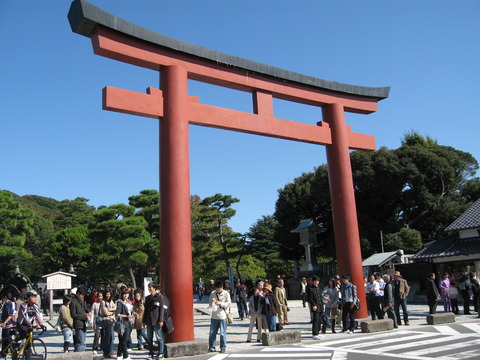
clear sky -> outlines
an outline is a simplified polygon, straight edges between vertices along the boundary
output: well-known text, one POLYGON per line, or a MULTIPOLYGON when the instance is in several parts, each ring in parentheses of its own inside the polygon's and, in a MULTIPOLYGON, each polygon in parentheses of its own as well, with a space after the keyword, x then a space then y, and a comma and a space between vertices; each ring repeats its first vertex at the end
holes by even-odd
MULTIPOLYGON (((90 0, 93 4, 123 19, 161 34, 221 52, 316 77, 356 85, 377 87, 391 86, 390 96, 379 103, 378 112, 368 115, 347 114, 347 123, 357 132, 375 135, 378 147, 397 148, 405 132, 414 130, 437 140, 439 144, 451 146, 470 153, 479 161, 480 1, 409 0, 331 1, 254 0, 226 1, 90 0)), ((94 55, 89 39, 72 32, 67 19, 70 0, 0 0, 0 160, 0 188, 22 195, 34 194, 62 200, 86 196, 94 206, 127 203, 127 199, 141 190, 158 188, 158 120, 101 110, 101 89, 107 85, 142 92, 149 86, 159 86, 158 73, 94 55)), ((190 126, 191 193, 204 197, 220 193, 232 195, 241 200, 235 207, 237 214, 230 224, 234 230, 243 233, 261 216, 273 213, 278 190, 297 177, 326 162, 325 147, 220 130, 190 126)), ((250 95, 190 82, 189 93, 205 103, 252 112, 250 95)), ((321 119, 321 109, 277 101, 274 116, 314 124, 321 119)))

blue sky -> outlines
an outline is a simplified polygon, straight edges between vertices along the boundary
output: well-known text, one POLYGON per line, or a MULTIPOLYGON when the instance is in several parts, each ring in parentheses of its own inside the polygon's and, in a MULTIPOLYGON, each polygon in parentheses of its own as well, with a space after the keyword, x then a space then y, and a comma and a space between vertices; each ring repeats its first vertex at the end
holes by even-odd
MULTIPOLYGON (((446 1, 440 0, 406 1, 304 1, 268 0, 218 1, 90 0, 93 4, 121 18, 167 36, 232 55, 320 78, 362 86, 391 86, 390 96, 379 103, 378 112, 368 115, 347 114, 347 123, 357 132, 375 135, 378 147, 397 148, 405 132, 414 130, 434 138, 440 143, 468 152, 479 161, 480 29, 480 4, 478 0, 446 1)), ((0 188, 22 195, 35 194, 62 200, 80 196, 88 198, 93 206, 127 203, 128 196, 138 194, 141 189, 158 189, 158 124, 156 120, 101 110, 101 89, 107 85, 142 92, 149 86, 158 86, 158 73, 94 55, 88 38, 72 33, 67 18, 70 1, 50 0, 0 0, 1 77, 0 82, 0 188)), ((325 147, 226 131, 190 126, 191 192, 205 198, 219 192, 235 196, 241 200, 235 207, 237 214, 230 223, 234 230, 243 233, 261 216, 273 213, 278 190, 297 177, 326 162, 325 147)), ((189 93, 204 103, 251 111, 250 95, 190 82, 189 93)), ((278 101, 275 105, 275 117, 311 123, 321 120, 321 109, 278 101)))

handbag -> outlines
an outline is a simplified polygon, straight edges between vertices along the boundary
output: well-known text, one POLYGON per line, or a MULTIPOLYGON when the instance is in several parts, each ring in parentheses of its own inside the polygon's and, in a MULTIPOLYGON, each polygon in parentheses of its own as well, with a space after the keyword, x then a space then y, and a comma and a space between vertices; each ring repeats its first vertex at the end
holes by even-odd
POLYGON ((355 299, 354 306, 354 310, 360 310, 361 306, 360 300, 358 297, 355 299))
MULTIPOLYGON (((233 312, 232 314, 229 310, 229 312, 226 311, 226 309, 222 309, 224 310, 226 314, 227 324, 232 324, 233 322, 233 312)), ((216 295, 217 299, 218 300, 219 300, 218 295, 216 295)))
POLYGON ((114 323, 114 328, 113 326, 114 331, 120 335, 122 335, 125 331, 125 324, 122 319, 120 319, 114 323))
POLYGON ((233 322, 233 313, 229 312, 227 312, 226 311, 225 309, 224 308, 224 312, 225 310, 227 318, 227 324, 232 324, 233 322))

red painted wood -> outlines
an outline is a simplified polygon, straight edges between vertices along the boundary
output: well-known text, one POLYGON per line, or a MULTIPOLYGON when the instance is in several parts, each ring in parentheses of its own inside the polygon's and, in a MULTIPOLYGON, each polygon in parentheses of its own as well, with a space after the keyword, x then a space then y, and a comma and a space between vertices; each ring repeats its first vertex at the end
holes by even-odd
POLYGON ((352 95, 342 94, 326 90, 322 90, 297 83, 289 83, 269 77, 237 70, 235 68, 186 56, 150 43, 140 41, 123 34, 101 27, 97 27, 91 38, 95 54, 154 70, 161 71, 162 67, 172 65, 178 65, 187 69, 189 79, 195 80, 238 90, 250 92, 259 90, 271 94, 276 98, 316 106, 322 106, 327 104, 338 103, 342 104, 345 111, 368 114, 377 110, 377 103, 375 99, 352 95))
POLYGON ((162 287, 170 300, 171 304, 170 310, 175 323, 175 330, 168 339, 173 342, 194 341, 194 323, 192 305, 193 298, 192 279, 192 253, 189 162, 188 109, 187 71, 183 68, 175 65, 163 69, 161 79, 161 88, 164 94, 164 115, 160 123, 160 263, 162 287))
MULTIPOLYGON (((332 144, 327 146, 327 154, 330 190, 334 222, 335 239, 338 268, 340 275, 347 274, 351 275, 351 282, 356 285, 358 296, 364 305, 366 305, 365 291, 364 287, 362 261, 358 224, 349 149, 349 135, 345 120, 343 107, 339 104, 334 104, 323 107, 324 120, 329 123, 332 135, 332 144)), ((356 313, 356 318, 364 318, 368 317, 366 306, 362 306, 356 313)))

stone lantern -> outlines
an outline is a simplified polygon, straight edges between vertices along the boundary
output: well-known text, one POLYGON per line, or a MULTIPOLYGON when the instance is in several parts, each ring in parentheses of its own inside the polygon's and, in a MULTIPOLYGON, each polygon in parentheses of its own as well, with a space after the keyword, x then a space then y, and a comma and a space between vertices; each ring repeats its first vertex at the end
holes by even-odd
POLYGON ((314 246, 316 243, 316 234, 322 230, 316 225, 312 219, 302 219, 297 228, 291 231, 293 233, 300 233, 300 244, 305 247, 305 260, 302 264, 300 268, 300 276, 304 276, 309 277, 319 273, 320 269, 315 257, 314 250, 314 246))

